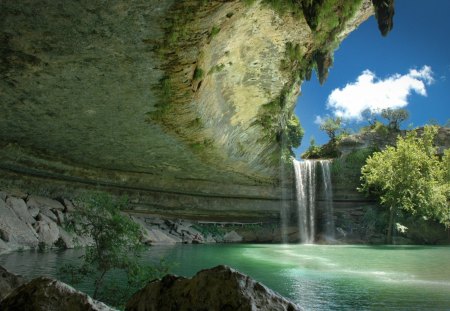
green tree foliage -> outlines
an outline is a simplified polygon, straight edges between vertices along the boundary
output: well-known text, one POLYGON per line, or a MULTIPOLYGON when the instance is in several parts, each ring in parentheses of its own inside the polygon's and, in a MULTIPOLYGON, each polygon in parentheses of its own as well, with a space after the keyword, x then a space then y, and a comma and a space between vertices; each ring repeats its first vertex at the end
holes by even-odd
POLYGON ((320 130, 325 131, 332 141, 335 141, 338 131, 341 130, 342 124, 342 118, 338 117, 335 118, 331 117, 327 117, 320 125, 320 130))
POLYGON ((420 138, 415 131, 408 132, 405 137, 398 136, 396 146, 389 146, 381 152, 376 152, 368 158, 361 171, 362 186, 358 190, 377 195, 382 205, 389 209, 389 218, 387 232, 387 242, 392 244, 392 230, 396 213, 401 210, 408 213, 438 220, 446 226, 450 227, 450 210, 449 206, 450 190, 449 169, 449 151, 445 152, 442 162, 436 154, 436 149, 432 144, 437 131, 437 127, 426 126, 420 138))
POLYGON ((303 129, 297 116, 296 115, 292 115, 290 119, 289 119, 287 123, 287 127, 288 145, 291 147, 296 148, 300 146, 304 133, 304 129, 303 129))
POLYGON ((400 128, 400 123, 404 121, 409 118, 409 113, 407 110, 403 109, 396 109, 386 108, 388 109, 383 109, 381 112, 381 117, 387 120, 388 122, 388 127, 392 130, 399 130, 400 128))
POLYGON ((75 285, 85 279, 93 282, 93 297, 117 306, 123 304, 129 296, 151 278, 166 272, 166 267, 162 265, 155 267, 139 265, 138 260, 143 249, 140 239, 142 234, 140 227, 127 216, 122 213, 121 209, 126 206, 126 199, 120 199, 116 200, 106 194, 95 193, 80 199, 77 203, 78 208, 73 214, 68 228, 79 236, 90 237, 93 241, 93 247, 86 247, 80 266, 66 265, 60 271, 61 276, 75 285), (121 271, 125 276, 126 281, 122 281, 115 284, 109 280, 105 283, 108 273, 115 274, 121 271))
POLYGON ((377 111, 372 111, 371 109, 367 108, 361 112, 361 115, 363 119, 364 120, 369 124, 370 128, 373 128, 377 122, 379 113, 375 112, 377 111))

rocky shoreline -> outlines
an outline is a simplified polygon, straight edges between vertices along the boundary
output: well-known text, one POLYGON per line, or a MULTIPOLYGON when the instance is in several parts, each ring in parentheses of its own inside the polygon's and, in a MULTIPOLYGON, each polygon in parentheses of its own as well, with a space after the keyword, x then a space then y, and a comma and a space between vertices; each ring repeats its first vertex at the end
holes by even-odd
MULTIPOLYGON (((71 213, 77 208, 73 202, 66 198, 50 198, 27 193, 16 189, 10 190, 0 190, 0 253, 29 249, 42 249, 53 248, 68 249, 88 246, 93 242, 87 237, 77 236, 73 233, 66 230, 66 222, 71 219, 71 213)), ((156 215, 147 214, 138 212, 129 211, 125 213, 142 228, 141 242, 148 245, 186 243, 213 243, 261 242, 269 243, 281 241, 278 224, 222 222, 208 221, 197 221, 181 219, 169 219, 156 215)))

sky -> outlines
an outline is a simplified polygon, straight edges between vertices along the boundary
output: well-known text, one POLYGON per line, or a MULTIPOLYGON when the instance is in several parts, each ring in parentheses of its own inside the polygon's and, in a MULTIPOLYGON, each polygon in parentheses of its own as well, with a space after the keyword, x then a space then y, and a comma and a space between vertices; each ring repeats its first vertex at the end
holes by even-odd
POLYGON ((450 19, 448 15, 450 11, 450 0, 395 0, 394 28, 386 37, 382 37, 373 16, 361 25, 346 38, 335 52, 334 64, 324 85, 320 86, 315 74, 310 81, 304 81, 295 111, 305 131, 302 145, 295 150, 297 159, 308 147, 312 135, 318 145, 328 142, 328 136, 319 130, 319 122, 328 116, 341 116, 348 127, 357 128, 366 124, 361 120, 360 113, 365 109, 377 110, 384 108, 405 108, 410 112, 410 118, 403 123, 403 128, 421 126, 432 121, 444 125, 450 117, 450 19))

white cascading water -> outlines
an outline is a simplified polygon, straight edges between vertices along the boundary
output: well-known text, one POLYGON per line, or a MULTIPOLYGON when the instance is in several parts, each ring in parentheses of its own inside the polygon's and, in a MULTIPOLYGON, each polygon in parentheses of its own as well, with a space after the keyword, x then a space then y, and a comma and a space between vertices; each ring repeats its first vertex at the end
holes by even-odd
POLYGON ((316 183, 317 165, 320 165, 321 169, 325 202, 324 221, 325 237, 331 240, 334 236, 334 223, 333 216, 332 193, 330 166, 330 160, 310 160, 298 161, 294 159, 293 162, 295 171, 298 217, 299 238, 301 243, 313 243, 316 233, 316 183))

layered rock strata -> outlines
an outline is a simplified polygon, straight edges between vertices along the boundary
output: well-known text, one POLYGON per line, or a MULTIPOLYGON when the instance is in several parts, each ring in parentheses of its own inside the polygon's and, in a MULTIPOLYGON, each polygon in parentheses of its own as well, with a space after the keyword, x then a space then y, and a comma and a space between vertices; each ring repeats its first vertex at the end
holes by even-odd
POLYGON ((27 180, 42 188, 73 188, 98 186, 112 192, 129 191, 133 196, 143 195, 147 200, 144 209, 166 211, 178 214, 191 213, 220 215, 225 211, 240 217, 259 215, 263 218, 277 217, 282 192, 279 187, 281 158, 287 154, 288 146, 283 143, 302 79, 308 78, 315 63, 322 78, 332 63, 332 52, 345 36, 374 12, 370 1, 344 2, 346 11, 337 1, 331 11, 307 15, 300 10, 277 12, 265 1, 197 1, 149 0, 118 1, 106 7, 102 1, 63 3, 47 0, 39 2, 24 0, 0 2, 1 79, 0 84, 0 172, 4 179, 27 180), (337 24, 328 21, 337 17, 337 24))

